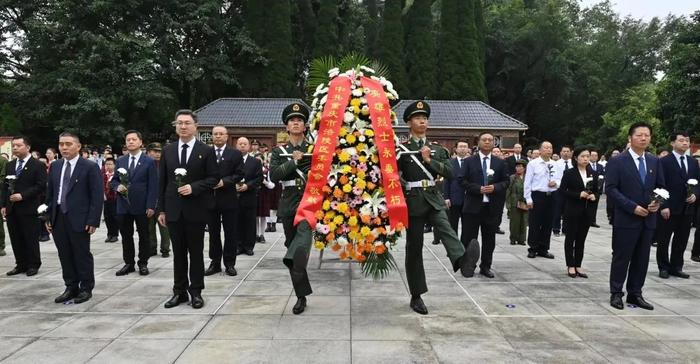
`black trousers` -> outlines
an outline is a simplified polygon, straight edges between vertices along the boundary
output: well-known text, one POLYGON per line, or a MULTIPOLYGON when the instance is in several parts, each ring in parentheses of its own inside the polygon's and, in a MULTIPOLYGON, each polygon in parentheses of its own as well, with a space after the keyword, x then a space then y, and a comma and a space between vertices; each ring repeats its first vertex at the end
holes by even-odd
POLYGON ((12 213, 7 215, 7 221, 9 237, 15 258, 17 267, 21 269, 34 268, 38 269, 41 265, 39 241, 40 229, 36 215, 24 215, 12 213))
POLYGON ((580 268, 584 252, 585 241, 590 228, 590 220, 585 217, 578 217, 576 218, 565 218, 567 229, 564 246, 566 263, 567 267, 573 267, 580 268))
POLYGON ((167 225, 171 236, 174 265, 174 283, 173 290, 174 294, 183 294, 188 291, 194 295, 199 295, 204 287, 204 259, 203 255, 204 241, 204 233, 205 223, 187 221, 181 213, 177 221, 169 221, 167 225), (189 279, 188 276, 188 261, 189 263, 189 279))
POLYGON ((694 256, 700 256, 700 207, 696 207, 695 223, 696 229, 694 235, 694 243, 691 251, 691 255, 694 256))
POLYGON ((545 253, 549 251, 552 228, 554 201, 552 195, 544 192, 532 191, 533 207, 529 212, 528 225, 529 230, 528 235, 529 252, 541 253, 545 253))
POLYGON ((256 218, 257 204, 241 206, 241 211, 246 212, 238 214, 237 225, 237 235, 240 242, 240 248, 246 250, 253 250, 256 243, 256 218))
MULTIPOLYGON (((459 227, 460 219, 463 225, 465 220, 462 218, 462 209, 463 205, 451 205, 448 211, 448 218, 450 225, 455 232, 461 234, 459 227)), ((460 241, 463 241, 461 235, 460 236, 460 241)))
POLYGON ((84 291, 91 292, 95 285, 94 272, 94 262, 93 257, 90 251, 90 235, 87 231, 75 232, 72 228, 70 222, 70 212, 64 215, 60 210, 60 206, 56 206, 57 210, 56 218, 53 227, 53 239, 57 249, 62 269, 63 279, 67 288, 74 291, 84 291))
POLYGON ((138 257, 138 266, 146 266, 150 255, 150 243, 148 227, 148 219, 145 213, 141 215, 123 214, 116 216, 119 223, 123 253, 123 259, 126 264, 134 264, 135 257, 134 228, 135 223, 138 236, 138 244, 139 248, 138 257))
POLYGON ((610 277, 610 290, 611 294, 621 294, 626 279, 627 277, 627 292, 632 295, 641 294, 647 272, 652 238, 655 230, 647 229, 628 229, 613 227, 612 247, 613 248, 610 277))
POLYGON ((492 264, 493 254, 495 247, 495 237, 499 222, 499 216, 493 216, 490 212, 490 206, 487 202, 482 204, 479 214, 467 213, 463 213, 462 238, 462 242, 466 248, 469 242, 473 239, 478 239, 479 230, 481 230, 481 262, 479 266, 481 270, 489 270, 492 264))
POLYGON ((237 209, 230 209, 226 210, 213 210, 211 214, 211 220, 208 224, 209 240, 209 257, 214 265, 221 265, 222 257, 224 266, 229 267, 235 266, 236 262, 236 255, 238 248, 238 243, 239 237, 237 233, 237 222, 239 213, 237 209), (222 250, 221 229, 223 224, 224 236, 223 248, 222 250))
POLYGON ((683 265, 683 256, 687 246, 691 228, 693 215, 671 215, 668 221, 659 216, 657 221, 658 225, 657 229, 658 245, 656 251, 656 257, 659 270, 664 270, 672 272, 678 272, 682 271, 683 265), (670 260, 669 257, 669 246, 670 248, 670 260))
POLYGON ((112 201, 105 201, 103 205, 104 217, 105 224, 107 228, 107 237, 119 237, 119 224, 117 220, 116 213, 116 200, 112 201))

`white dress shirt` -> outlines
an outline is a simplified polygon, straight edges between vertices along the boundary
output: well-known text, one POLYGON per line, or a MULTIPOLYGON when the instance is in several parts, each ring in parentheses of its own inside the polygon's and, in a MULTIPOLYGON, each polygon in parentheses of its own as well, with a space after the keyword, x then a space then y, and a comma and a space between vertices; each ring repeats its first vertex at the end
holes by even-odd
POLYGON ((684 171, 686 174, 688 171, 688 159, 689 159, 687 155, 684 155, 678 154, 675 150, 672 152, 678 164, 684 171), (681 156, 685 157, 684 158, 684 162, 685 168, 681 163, 681 156))
POLYGON ((186 159, 185 164, 188 162, 192 152, 196 139, 197 138, 192 138, 189 142, 185 143, 180 139, 178 141, 178 151, 177 156, 179 161, 180 159, 183 144, 187 144, 189 146, 187 149, 187 155, 186 153, 187 161, 186 159))
POLYGON ((138 164, 139 160, 142 154, 143 153, 139 150, 138 154, 134 155, 133 156, 130 152, 128 155, 128 158, 127 169, 131 164, 132 157, 134 157, 134 167, 135 169, 138 164))
POLYGON ((63 180, 65 173, 67 164, 70 164, 71 170, 70 168, 71 177, 75 169, 78 159, 80 157, 78 154, 77 156, 70 160, 68 160, 64 159, 64 161, 61 172, 59 182, 59 187, 58 191, 57 202, 56 200, 57 205, 60 204, 60 199, 62 194, 63 184, 63 180))
POLYGON ((557 190, 560 186, 562 174, 562 170, 555 167, 555 163, 551 159, 546 162, 540 156, 527 164, 524 184, 524 196, 527 202, 528 203, 532 203, 532 191, 547 192, 552 192, 557 190), (553 181, 557 184, 553 187, 549 187, 549 181, 553 181))
MULTIPOLYGON (((639 159, 641 156, 637 154, 630 148, 628 151, 632 157, 638 170, 639 170, 639 159)), ((648 160, 647 162, 645 157, 645 167, 647 174, 648 172, 648 160)))

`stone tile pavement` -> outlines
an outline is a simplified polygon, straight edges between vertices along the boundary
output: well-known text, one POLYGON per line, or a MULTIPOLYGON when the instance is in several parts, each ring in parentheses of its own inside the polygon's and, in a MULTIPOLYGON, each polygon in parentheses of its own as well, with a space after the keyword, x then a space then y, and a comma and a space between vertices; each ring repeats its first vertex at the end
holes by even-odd
MULTIPOLYGON (((608 307, 608 280, 611 228, 603 223, 605 212, 601 209, 598 220, 603 228, 590 230, 583 264, 591 279, 570 279, 566 274, 563 258, 563 238, 553 238, 551 252, 557 256, 554 260, 526 258, 526 247, 509 245, 507 236, 498 235, 494 261, 495 280, 478 276, 469 280, 451 273, 443 246, 430 244, 433 234, 426 234, 424 257, 430 292, 423 297, 431 313, 424 317, 411 312, 403 268, 379 283, 363 277, 357 264, 336 261, 329 253, 318 270, 319 253, 314 250, 309 266, 314 295, 310 296, 307 311, 299 317, 290 313, 295 300, 288 274, 281 262, 285 250, 281 232, 265 234, 269 243, 256 245, 255 256, 239 256, 237 278, 220 275, 206 277, 205 307, 198 311, 186 305, 168 310, 162 308, 172 286, 172 258, 151 257, 151 275, 116 277, 114 273, 122 265, 120 244, 104 244, 105 228, 99 229, 91 241, 97 280, 92 301, 78 305, 53 303, 53 298, 64 290, 55 246, 51 242, 41 243, 43 263, 38 276, 0 277, 0 360, 4 363, 88 362, 93 363, 223 363, 405 363, 532 362, 571 363, 647 362, 682 363, 700 362, 700 264, 687 260, 685 270, 692 275, 690 279, 658 279, 653 248, 644 296, 657 307, 651 312, 628 306, 621 312, 608 307)), ((14 261, 8 249, 8 256, 0 257, 0 273, 12 269, 14 261)), ((404 258, 403 243, 394 254, 401 267, 404 258)))

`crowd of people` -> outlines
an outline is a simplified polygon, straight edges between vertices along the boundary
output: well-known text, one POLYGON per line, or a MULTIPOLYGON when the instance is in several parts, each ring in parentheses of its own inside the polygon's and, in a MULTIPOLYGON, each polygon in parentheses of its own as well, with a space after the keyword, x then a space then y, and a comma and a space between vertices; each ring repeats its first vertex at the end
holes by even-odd
MULTIPOLYGON (((148 263, 153 256, 169 257, 173 252, 174 270, 173 294, 165 303, 166 309, 189 301, 194 309, 203 307, 204 277, 215 274, 237 275, 236 258, 240 254, 253 255, 256 244, 265 243, 265 232, 275 232, 278 217, 283 227, 287 252, 282 262, 287 266, 298 299, 292 312, 302 314, 312 290, 306 270, 311 246, 312 227, 306 222, 293 224, 310 167, 309 144, 305 137, 309 111, 301 104, 291 104, 281 114, 290 141, 272 148, 240 136, 231 147, 228 131, 224 126, 213 127, 211 147, 196 139, 197 115, 189 110, 178 110, 173 124, 179 139, 164 146, 158 142, 145 143, 139 130, 126 131, 121 154, 106 146, 100 151, 83 148, 79 136, 68 132, 59 134, 58 151, 50 147, 43 156, 31 148, 29 137, 17 136, 12 139, 12 157, 0 156, 1 205, 16 264, 6 275, 36 275, 41 267, 40 243, 53 237, 61 264, 66 289, 54 301, 81 303, 90 300, 95 283, 90 238, 103 219, 108 233, 104 243, 121 242, 124 264, 114 275, 149 274, 148 263), (204 249, 205 230, 209 232, 209 265, 205 270, 204 249)), ((654 309, 642 296, 651 246, 655 246, 660 278, 689 278, 682 268, 692 226, 700 223, 700 209, 695 209, 700 175, 700 153, 690 155, 690 136, 683 131, 670 135, 670 150, 654 155, 647 151, 653 135, 651 125, 636 122, 628 130, 629 145, 622 151, 614 150, 606 157, 593 147, 561 147, 557 155, 548 140, 525 152, 519 143, 506 152, 497 146, 492 132, 482 132, 473 151, 465 140, 455 144, 453 153, 426 138, 431 107, 425 102, 416 102, 408 106, 403 117, 412 135, 402 146, 408 153, 397 160, 409 214, 406 236, 406 275, 411 295, 410 308, 421 314, 429 313, 421 295, 428 291, 422 260, 423 237, 427 226, 435 232, 434 244, 443 244, 454 270, 469 278, 474 276, 477 265, 481 276, 494 279, 493 254, 505 210, 509 225, 510 245, 527 245, 527 258, 556 259, 550 248, 551 237, 564 235, 564 265, 570 278, 589 278, 582 266, 586 239, 590 228, 599 228, 596 214, 601 195, 605 194, 608 223, 612 225, 612 259, 610 271, 610 305, 622 310, 625 281, 628 302, 646 309, 654 309), (670 197, 655 199, 657 188, 667 189, 670 197)), ((700 241, 697 230, 690 259, 700 262, 700 241)), ((4 226, 0 231, 0 256, 5 255, 4 226)))

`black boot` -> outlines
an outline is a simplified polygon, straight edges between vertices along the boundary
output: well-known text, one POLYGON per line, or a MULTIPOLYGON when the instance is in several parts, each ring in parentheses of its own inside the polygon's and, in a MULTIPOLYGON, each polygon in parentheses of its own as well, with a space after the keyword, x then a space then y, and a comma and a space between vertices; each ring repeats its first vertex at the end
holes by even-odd
POLYGON ((264 232, 271 232, 272 230, 272 224, 268 222, 266 228, 264 232))
POLYGON ((304 297, 298 297, 298 299, 296 303, 293 308, 293 312, 296 316, 304 312, 306 305, 306 298, 304 297))

